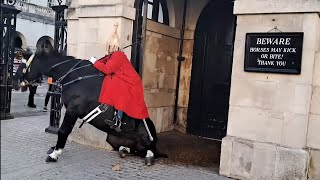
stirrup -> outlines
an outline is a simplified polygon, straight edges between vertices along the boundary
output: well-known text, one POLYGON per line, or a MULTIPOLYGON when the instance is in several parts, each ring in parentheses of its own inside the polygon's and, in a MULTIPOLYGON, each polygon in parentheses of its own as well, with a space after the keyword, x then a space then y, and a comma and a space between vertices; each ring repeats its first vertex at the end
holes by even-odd
POLYGON ((106 111, 109 107, 109 106, 105 104, 101 104, 94 109, 88 114, 83 118, 83 121, 79 127, 80 129, 86 121, 86 123, 87 123, 94 119, 96 117, 100 114, 106 111))
POLYGON ((122 119, 119 119, 117 115, 114 117, 115 121, 114 125, 111 126, 111 128, 116 130, 117 132, 121 132, 122 131, 120 127, 123 125, 121 124, 125 124, 120 120, 122 119))

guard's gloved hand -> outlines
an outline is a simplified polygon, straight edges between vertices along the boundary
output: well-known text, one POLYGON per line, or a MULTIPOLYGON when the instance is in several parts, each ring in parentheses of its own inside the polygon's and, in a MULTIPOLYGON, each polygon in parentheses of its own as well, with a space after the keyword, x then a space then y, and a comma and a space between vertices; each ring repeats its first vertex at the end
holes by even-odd
POLYGON ((88 60, 93 64, 98 60, 94 57, 92 57, 88 60))

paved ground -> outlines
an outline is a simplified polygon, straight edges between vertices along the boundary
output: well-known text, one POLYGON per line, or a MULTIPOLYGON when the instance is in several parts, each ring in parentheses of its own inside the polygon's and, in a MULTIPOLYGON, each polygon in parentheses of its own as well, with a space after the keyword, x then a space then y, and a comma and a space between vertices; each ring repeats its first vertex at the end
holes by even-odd
POLYGON ((124 159, 119 158, 117 152, 96 149, 92 147, 80 145, 75 143, 67 142, 65 150, 57 163, 46 163, 45 159, 47 156, 46 152, 50 146, 55 144, 57 136, 45 133, 44 130, 48 125, 48 113, 41 112, 46 91, 46 86, 39 87, 36 103, 39 109, 31 109, 26 107, 28 92, 24 93, 18 92, 13 92, 12 113, 15 117, 15 119, 1 121, 1 179, 42 179, 69 179, 73 180, 86 179, 162 179, 186 180, 184 179, 197 180, 208 179, 213 180, 228 179, 217 175, 218 158, 217 154, 219 145, 215 142, 204 140, 200 140, 195 137, 182 135, 175 132, 160 134, 159 139, 169 143, 161 143, 162 149, 171 154, 171 158, 156 160, 156 165, 149 167, 144 166, 144 161, 137 157, 128 157, 124 159), (171 152, 175 149, 175 145, 186 150, 172 156, 171 152), (187 138, 179 145, 177 139, 172 139, 172 134, 177 137, 187 138), (207 148, 213 153, 211 155, 202 151, 207 148), (119 167, 121 171, 115 171, 114 167, 119 167), (195 153, 192 153, 192 147, 196 147, 195 153), (192 144, 197 141, 201 144, 192 144), (192 166, 190 161, 195 161, 192 166), (205 145, 205 148, 198 148, 205 145), (190 141, 191 144, 185 143, 190 141), (199 154, 203 154, 200 158, 199 154))
MULTIPOLYGON (((24 92, 18 91, 13 91, 12 94, 11 109, 11 113, 15 118, 20 117, 36 116, 48 114, 41 111, 44 105, 44 101, 48 86, 46 83, 44 83, 37 87, 37 92, 35 95, 34 99, 35 103, 37 106, 37 108, 30 108, 27 106, 29 93, 29 90, 24 92)), ((50 102, 49 104, 48 108, 50 106, 50 102)))

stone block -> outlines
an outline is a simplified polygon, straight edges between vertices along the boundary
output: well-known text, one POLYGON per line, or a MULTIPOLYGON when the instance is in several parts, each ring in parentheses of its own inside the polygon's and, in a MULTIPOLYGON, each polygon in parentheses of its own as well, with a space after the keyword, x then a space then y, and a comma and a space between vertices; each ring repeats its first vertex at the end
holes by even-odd
POLYGON ((219 172, 221 175, 230 176, 231 174, 231 168, 232 160, 231 162, 233 147, 233 138, 229 136, 227 136, 222 139, 221 150, 220 163, 219 172))
POLYGON ((269 180, 274 178, 274 172, 276 156, 276 145, 274 144, 270 144, 254 142, 253 162, 252 163, 252 170, 250 179, 255 180, 269 180))
POLYGON ((149 20, 148 19, 147 26, 147 30, 153 31, 154 32, 158 32, 154 34, 154 35, 162 37, 162 34, 173 37, 177 39, 181 38, 180 37, 180 30, 171 27, 166 25, 149 20), (157 34, 159 35, 156 35, 157 34))
POLYGON ((255 108, 241 107, 230 106, 229 111, 229 116, 227 134, 229 135, 257 141, 264 142, 281 143, 282 132, 283 126, 283 119, 277 119, 269 118, 269 110, 263 110, 255 108))
POLYGON ((313 77, 313 85, 316 86, 320 86, 320 49, 319 52, 316 53, 315 58, 314 69, 313 74, 314 72, 313 77))
POLYGON ((312 88, 311 90, 311 85, 296 85, 294 95, 294 111, 295 113, 306 114, 309 112, 310 106, 311 96, 312 88))
POLYGON ((157 107, 155 108, 148 108, 149 112, 149 115, 151 119, 154 123, 156 128, 157 133, 158 133, 171 130, 172 129, 173 119, 173 107, 157 107))
POLYGON ((241 106, 257 108, 267 109, 271 109, 274 103, 274 93, 275 93, 277 89, 276 85, 278 84, 276 82, 256 81, 243 80, 235 79, 233 82, 231 87, 232 91, 230 99, 230 105, 241 106), (245 92, 247 93, 242 93, 245 92))
POLYGON ((282 135, 281 144, 287 146, 300 148, 304 148, 306 145, 306 140, 308 124, 308 115, 304 114, 289 113, 285 113, 283 125, 283 131, 282 135))
POLYGON ((86 50, 85 52, 86 44, 84 43, 78 43, 77 46, 77 53, 76 57, 79 58, 83 58, 84 59, 85 58, 85 54, 86 50))
POLYGON ((179 90, 179 94, 178 105, 180 107, 186 107, 186 108, 188 107, 189 99, 189 90, 179 90))
POLYGON ((174 128, 180 132, 183 133, 188 133, 186 132, 187 124, 187 114, 188 108, 180 107, 178 107, 178 111, 177 114, 178 118, 177 123, 176 123, 174 128))
POLYGON ((77 45, 76 44, 72 44, 68 43, 67 46, 68 47, 67 50, 67 55, 70 56, 77 56, 77 45))
POLYGON ((311 148, 313 148, 320 149, 320 138, 319 134, 320 126, 320 115, 310 114, 309 115, 309 122, 307 138, 307 146, 311 148))
POLYGON ((308 173, 308 177, 311 179, 320 179, 320 150, 311 150, 310 155, 310 165, 308 173))
POLYGON ((99 20, 98 18, 80 18, 78 21, 78 26, 76 27, 77 29, 73 32, 78 32, 74 34, 78 34, 77 39, 78 37, 78 42, 83 43, 97 43, 98 38, 99 20))
POLYGON ((249 179, 251 175, 252 166, 253 158, 253 151, 254 153, 252 142, 247 141, 241 142, 237 141, 235 142, 234 142, 232 147, 231 164, 231 169, 230 171, 232 176, 236 177, 240 177, 245 179, 249 179))
POLYGON ((315 86, 317 87, 313 87, 313 89, 311 101, 311 107, 310 111, 311 113, 320 115, 320 86, 315 86))
POLYGON ((158 85, 157 80, 158 82, 157 75, 158 74, 150 72, 146 71, 142 73, 144 74, 143 75, 142 79, 144 87, 144 89, 148 89, 157 88, 157 83, 158 85))
POLYGON ((145 90, 145 101, 148 107, 161 107, 174 106, 174 92, 162 89, 163 90, 159 90, 158 89, 156 93, 152 92, 152 90, 145 90))
POLYGON ((75 125, 71 134, 69 135, 68 140, 71 141, 86 145, 94 146, 94 147, 108 150, 112 150, 113 149, 110 144, 109 145, 106 141, 107 133, 101 131, 90 125, 86 124, 80 129, 79 130, 80 121, 77 121, 75 125))
POLYGON ((296 13, 309 12, 319 12, 320 10, 320 2, 316 0, 303 0, 305 1, 297 0, 242 0, 240 1, 235 1, 234 8, 234 14, 252 14, 281 13, 291 13, 298 12, 296 13))
POLYGON ((307 151, 300 149, 292 149, 281 147, 277 147, 276 152, 276 159, 274 179, 279 180, 287 179, 290 180, 303 180, 307 179, 307 175, 306 175, 309 157, 309 155, 307 151))
POLYGON ((165 75, 162 88, 166 89, 170 89, 174 90, 176 85, 176 75, 169 75, 165 74, 165 75))
POLYGON ((105 46, 98 44, 86 43, 85 48, 85 58, 88 59, 93 56, 94 57, 99 58, 104 56, 105 54, 105 46))
POLYGON ((163 132, 167 131, 172 130, 173 126, 173 121, 174 117, 173 116, 174 112, 173 114, 174 108, 172 107, 163 107, 161 112, 159 113, 162 113, 162 121, 161 126, 162 124, 161 131, 162 132, 163 132))
MULTIPOLYGON (((66 21, 68 22, 68 31, 71 32, 78 32, 78 25, 79 21, 77 20, 70 20, 66 21)), ((67 38, 67 43, 70 44, 68 43, 72 44, 76 44, 78 41, 78 33, 68 33, 67 38)), ((69 46, 68 47, 69 49, 69 46)))
POLYGON ((309 43, 304 43, 303 46, 303 50, 307 49, 312 51, 315 52, 318 50, 318 43, 319 39, 316 38, 318 33, 319 27, 317 27, 319 21, 319 17, 317 13, 305 13, 307 14, 303 14, 303 29, 302 29, 304 33, 304 41, 309 43))
POLYGON ((275 93, 274 91, 274 102, 272 108, 273 111, 288 112, 293 112, 294 97, 295 91, 295 84, 291 83, 279 82, 277 84, 277 89, 275 93))
POLYGON ((135 8, 134 8, 120 4, 115 4, 111 5, 107 5, 91 6, 82 6, 82 7, 78 9, 78 17, 81 18, 88 18, 107 17, 122 17, 133 20, 135 19, 135 8))

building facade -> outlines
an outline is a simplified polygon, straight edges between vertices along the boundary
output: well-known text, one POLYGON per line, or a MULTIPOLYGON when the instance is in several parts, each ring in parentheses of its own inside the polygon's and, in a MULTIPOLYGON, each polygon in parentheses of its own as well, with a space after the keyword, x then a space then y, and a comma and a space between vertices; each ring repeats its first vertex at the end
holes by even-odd
MULTIPOLYGON (((124 50, 137 70, 141 73, 144 85, 145 97, 149 112, 158 132, 176 129, 182 132, 215 139, 222 140, 220 174, 231 177, 242 179, 320 179, 320 137, 318 131, 320 127, 320 23, 320 0, 196 0, 148 0, 148 7, 145 48, 143 58, 139 57, 142 11, 145 6, 141 0, 120 0, 98 1, 71 0, 67 14, 68 24, 68 54, 78 58, 101 57, 105 54, 106 39, 111 35, 114 23, 119 23, 118 33, 122 47, 133 44, 133 46, 124 50), (249 33, 258 33, 268 37, 273 32, 277 37, 289 33, 303 34, 303 39, 296 43, 301 46, 299 73, 294 74, 271 72, 250 72, 246 70, 248 37, 249 33), (183 3, 187 3, 185 16, 183 3)), ((100 147, 109 148, 105 141, 105 134, 100 132, 89 126, 84 126, 81 130, 75 129, 71 137, 72 140, 100 147)))
POLYGON ((34 52, 38 49, 43 48, 48 48, 49 45, 53 47, 54 29, 54 21, 55 13, 50 7, 56 3, 52 0, 17 0, 15 7, 19 10, 21 10, 17 17, 17 25, 16 29, 17 33, 16 35, 15 44, 16 48, 26 49, 28 48, 34 52))

